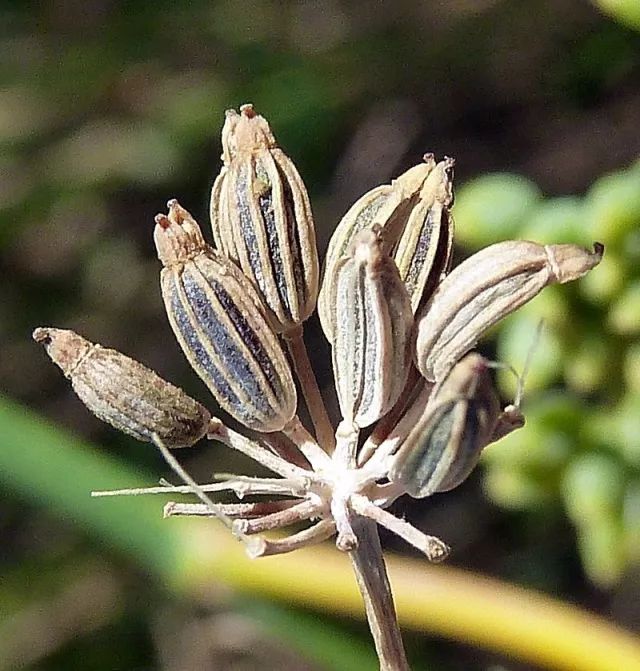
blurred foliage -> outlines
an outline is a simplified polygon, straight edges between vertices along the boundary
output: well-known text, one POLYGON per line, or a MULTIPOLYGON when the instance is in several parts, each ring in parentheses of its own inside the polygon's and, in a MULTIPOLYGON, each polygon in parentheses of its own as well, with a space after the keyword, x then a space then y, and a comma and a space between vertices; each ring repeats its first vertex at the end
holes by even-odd
MULTIPOLYGON (((638 346, 640 334, 640 161, 631 167, 599 178, 582 197, 560 197, 544 199, 535 185, 522 177, 506 174, 487 175, 467 183, 458 193, 456 211, 457 239, 473 249, 496 242, 496 231, 508 231, 508 236, 550 243, 561 241, 588 245, 602 240, 607 250, 598 270, 571 287, 552 287, 503 323, 497 335, 497 357, 521 369, 532 347, 531 372, 527 377, 526 430, 512 434, 485 452, 487 493, 499 504, 512 508, 530 509, 561 502, 576 528, 581 556, 586 570, 593 581, 605 587, 616 583, 630 567, 640 565, 637 499, 640 486, 640 406, 638 370, 638 346), (541 339, 536 343, 533 335, 541 319, 544 325, 541 339)), ((501 375, 504 393, 514 395, 516 380, 512 374, 504 370, 501 375)))
MULTIPOLYGON (((483 496, 477 476, 453 492, 424 502, 398 503, 416 524, 445 538, 455 549, 452 563, 566 597, 628 627, 639 629, 640 484, 639 175, 640 53, 637 0, 530 0, 433 3, 322 0, 287 3, 269 0, 117 3, 72 0, 64 3, 4 2, 0 17, 0 387, 35 410, 102 446, 109 459, 98 468, 80 449, 65 467, 47 454, 56 434, 39 434, 40 454, 11 449, 21 438, 2 414, 4 492, 1 501, 0 611, 17 627, 1 637, 38 669, 173 669, 230 668, 339 669, 329 649, 332 635, 345 624, 316 616, 291 647, 262 626, 277 622, 288 636, 297 614, 252 609, 222 588, 200 607, 153 583, 147 565, 170 562, 171 533, 139 499, 139 517, 84 499, 80 493, 98 487, 120 459, 125 473, 162 473, 157 455, 99 425, 75 400, 60 375, 28 338, 38 323, 71 328, 141 360, 207 403, 207 397, 188 371, 163 316, 151 238, 153 215, 173 195, 206 221, 208 190, 221 153, 217 137, 225 109, 250 100, 267 116, 310 187, 321 247, 345 209, 364 191, 402 172, 427 150, 456 156, 459 188, 455 211, 461 253, 515 234, 545 241, 603 242, 608 249, 599 269, 574 286, 549 288, 528 309, 509 319, 487 344, 489 353, 520 368, 541 315, 547 323, 525 386, 526 428, 487 450, 484 484, 496 507, 483 496)), ((409 641, 417 667, 455 670, 508 666, 503 657, 467 646, 415 636, 409 641)), ((242 467, 233 455, 213 448, 184 452, 190 470, 201 477, 242 467)), ((330 387, 326 344, 312 321, 308 335, 323 385, 330 387)), ((365 626, 347 632, 355 646, 370 646, 365 626)), ((447 612, 441 622, 465 623, 465 614, 447 612)), ((513 394, 513 377, 500 376, 506 398, 513 394)))

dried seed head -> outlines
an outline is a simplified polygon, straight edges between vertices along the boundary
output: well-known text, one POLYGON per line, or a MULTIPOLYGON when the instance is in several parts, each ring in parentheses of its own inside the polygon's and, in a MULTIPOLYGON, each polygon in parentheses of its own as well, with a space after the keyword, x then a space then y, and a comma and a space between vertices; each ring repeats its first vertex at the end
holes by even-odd
MULTIPOLYGON (((471 353, 456 365, 442 384, 435 388, 428 402, 418 404, 410 408, 387 439, 398 443, 389 474, 390 481, 401 483, 409 494, 415 498, 422 498, 437 492, 447 491, 457 486, 466 479, 476 465, 483 448, 493 440, 502 436, 495 436, 495 431, 503 416, 500 409, 499 399, 485 361, 478 353, 471 353)), ((512 430, 523 424, 514 422, 510 425, 512 430)), ((506 410, 509 415, 504 424, 511 418, 511 410, 506 410)))
POLYGON ((208 410, 181 390, 161 378, 155 373, 138 362, 114 350, 101 347, 86 340, 72 331, 53 328, 36 328, 33 334, 34 340, 44 345, 50 357, 71 381, 74 391, 91 412, 114 427, 142 441, 152 442, 152 434, 157 434, 166 446, 172 448, 191 446, 205 435, 211 416, 208 410))
POLYGON ((351 245, 349 255, 337 263, 331 316, 332 330, 335 335, 333 343, 333 364, 337 390, 343 419, 362 428, 372 424, 390 409, 402 391, 410 367, 412 314, 408 295, 393 261, 384 251, 380 228, 360 232, 351 245))
POLYGON ((171 326, 190 364, 207 385, 223 409, 248 427, 263 432, 279 431, 293 418, 297 403, 296 392, 288 362, 273 331, 267 322, 260 299, 251 283, 234 264, 204 243, 197 222, 175 201, 169 201, 169 215, 157 215, 154 235, 159 256, 165 266, 161 275, 162 294, 171 326))
POLYGON ((213 184, 210 210, 214 238, 219 249, 238 264, 257 289, 269 311, 271 321, 277 331, 290 331, 309 317, 315 307, 319 273, 314 224, 306 188, 292 161, 278 148, 267 121, 255 112, 251 105, 243 105, 238 113, 233 110, 227 112, 222 134, 224 166, 213 184))
POLYGON ((429 381, 441 381, 461 357, 472 348, 487 329, 534 297, 548 284, 567 282, 581 277, 599 263, 603 253, 603 245, 596 244, 592 252, 575 245, 543 245, 526 241, 505 241, 486 248, 468 258, 444 279, 429 302, 421 311, 417 323, 416 362, 421 374, 429 381))

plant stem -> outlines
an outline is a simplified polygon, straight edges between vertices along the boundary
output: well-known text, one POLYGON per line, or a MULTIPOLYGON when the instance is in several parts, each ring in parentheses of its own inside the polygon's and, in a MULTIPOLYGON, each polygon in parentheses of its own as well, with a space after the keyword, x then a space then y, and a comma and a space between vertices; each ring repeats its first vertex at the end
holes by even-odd
POLYGON ((317 441, 327 452, 331 453, 335 446, 334 430, 327 412, 307 351, 303 336, 303 329, 301 325, 284 335, 297 377, 300 383, 302 391, 315 431, 317 441))
POLYGON ((355 516, 351 523, 358 537, 358 547, 349 553, 358 585, 364 601, 366 614, 379 659, 381 671, 410 671, 405 652, 381 547, 376 523, 371 520, 355 516))

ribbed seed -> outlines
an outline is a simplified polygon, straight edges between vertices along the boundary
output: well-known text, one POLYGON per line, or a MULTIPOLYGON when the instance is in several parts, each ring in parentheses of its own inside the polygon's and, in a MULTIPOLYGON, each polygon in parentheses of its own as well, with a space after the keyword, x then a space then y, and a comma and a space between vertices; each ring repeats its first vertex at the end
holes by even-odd
POLYGON ((275 334, 267 322, 263 306, 252 284, 231 261, 206 245, 196 222, 176 201, 169 201, 169 216, 157 215, 154 235, 159 257, 164 266, 161 276, 162 293, 171 326, 190 364, 207 385, 225 411, 250 428, 264 432, 280 431, 292 418, 296 409, 296 391, 288 363, 275 334))
POLYGON ((333 345, 333 364, 337 391, 343 418, 348 422, 361 428, 370 425, 387 412, 398 398, 405 383, 410 365, 412 316, 409 298, 393 261, 384 251, 380 231, 378 227, 358 233, 351 247, 350 254, 337 264, 331 315, 332 330, 335 334, 333 345))
MULTIPOLYGON (((406 492, 415 498, 421 498, 452 489, 466 479, 476 465, 483 448, 493 440, 505 435, 506 431, 502 431, 501 435, 494 435, 498 424, 504 429, 498 396, 485 361, 478 353, 471 353, 459 362, 452 370, 444 382, 434 390, 427 404, 409 409, 387 440, 396 441, 398 445, 389 474, 390 481, 402 484, 406 492)), ((516 422, 510 414, 511 430, 523 425, 523 421, 516 422)))
POLYGON ((255 112, 251 105, 242 105, 239 113, 228 110, 222 134, 224 165, 212 188, 211 217, 214 238, 219 249, 237 263, 258 290, 269 311, 272 323, 277 331, 289 331, 306 320, 315 308, 319 273, 314 224, 306 188, 292 161, 278 148, 267 121, 255 112))
POLYGON ((527 241, 505 241, 486 248, 468 258, 444 279, 429 302, 421 311, 416 325, 417 331, 416 355, 418 369, 428 381, 441 381, 460 358, 473 347, 487 329, 534 297, 548 284, 563 283, 580 278, 599 263, 603 253, 603 245, 595 244, 593 252, 571 244, 545 246, 527 241))
POLYGON ((338 224, 330 240, 325 257, 323 279, 318 299, 318 312, 325 335, 329 341, 333 342, 332 313, 332 299, 335 289, 337 265, 349 252, 355 238, 362 230, 369 230, 376 225, 385 230, 386 252, 391 251, 398 236, 401 232, 409 212, 411 201, 420 191, 426 179, 435 166, 435 159, 429 154, 424 156, 424 162, 410 169, 391 183, 376 187, 365 194, 353 204, 338 224))
POLYGON ((72 331, 53 328, 37 328, 33 334, 34 340, 44 345, 50 357, 71 381, 74 391, 91 412, 103 421, 141 441, 152 442, 152 434, 157 434, 166 446, 170 448, 189 446, 198 441, 206 432, 211 416, 208 410, 181 390, 163 379, 140 363, 114 350, 101 347, 86 340, 72 331))
POLYGON ((432 294, 444 273, 448 271, 452 250, 454 226, 450 211, 453 201, 453 159, 447 158, 436 165, 426 180, 415 204, 411 209, 394 253, 394 258, 411 299, 412 309, 415 314, 421 304, 432 294))

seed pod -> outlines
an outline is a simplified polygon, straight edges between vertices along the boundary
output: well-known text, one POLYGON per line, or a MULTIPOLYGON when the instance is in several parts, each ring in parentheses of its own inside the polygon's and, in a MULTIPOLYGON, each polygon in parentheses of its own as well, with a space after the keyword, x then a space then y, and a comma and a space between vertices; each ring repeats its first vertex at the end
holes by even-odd
POLYGON ((314 225, 308 196, 303 182, 293 163, 277 145, 267 121, 255 112, 252 105, 242 105, 239 114, 234 110, 228 111, 222 133, 224 165, 212 188, 211 217, 214 238, 219 249, 237 263, 258 290, 269 311, 272 323, 277 331, 287 332, 307 319, 314 310, 317 296, 319 270, 314 225))
POLYGON ((453 204, 453 159, 447 158, 437 164, 426 180, 415 205, 411 210, 394 253, 394 258, 411 299, 412 309, 415 314, 419 307, 432 293, 449 267, 453 241, 453 220, 450 213, 450 208, 453 204))
POLYGON ((263 432, 279 431, 292 419, 296 409, 296 391, 287 359, 266 319, 261 301, 252 284, 231 261, 206 245, 198 226, 189 213, 174 200, 169 202, 169 216, 157 215, 154 236, 159 257, 164 266, 161 276, 162 295, 171 326, 190 364, 207 385, 225 411, 248 427, 263 432))
POLYGON ((604 250, 603 246, 596 242, 593 253, 574 244, 544 245, 526 241, 505 241, 486 248, 471 256, 451 272, 441 283, 427 305, 422 309, 416 324, 417 332, 416 352, 418 369, 427 380, 437 382, 442 380, 461 357, 472 348, 487 329, 534 297, 548 284, 563 283, 580 278, 599 263, 604 250))
POLYGON ((48 354, 70 380, 74 391, 91 412, 103 421, 141 441, 152 442, 152 435, 156 434, 168 448, 191 446, 205 435, 211 417, 210 412, 199 403, 140 363, 118 352, 90 342, 72 331, 53 328, 36 328, 33 334, 34 341, 44 344, 48 354))
POLYGON ((389 480, 403 485, 407 493, 416 499, 452 489, 465 480, 474 468, 484 446, 524 424, 523 416, 511 405, 501 413, 499 399, 484 359, 478 353, 470 353, 454 367, 444 382, 435 389, 426 405, 415 406, 407 412, 387 440, 397 442, 398 446, 389 473, 389 480))
POLYGON ((448 267, 451 251, 453 228, 449 212, 452 201, 453 158, 436 164, 433 154, 425 154, 423 163, 413 167, 389 184, 378 186, 360 198, 342 218, 330 240, 325 261, 324 277, 318 301, 318 311, 325 334, 330 342, 333 338, 329 315, 331 307, 328 302, 335 279, 335 268, 359 232, 377 225, 384 230, 385 251, 393 254, 410 296, 414 314, 424 295, 429 295, 448 267))
POLYGON ((411 363, 411 331, 413 322, 409 298, 393 261, 384 251, 379 228, 359 232, 351 246, 350 255, 342 259, 336 268, 336 281, 332 301, 332 330, 335 334, 333 345, 333 364, 338 396, 343 418, 361 428, 372 424, 389 410, 398 398, 404 386, 411 363))

